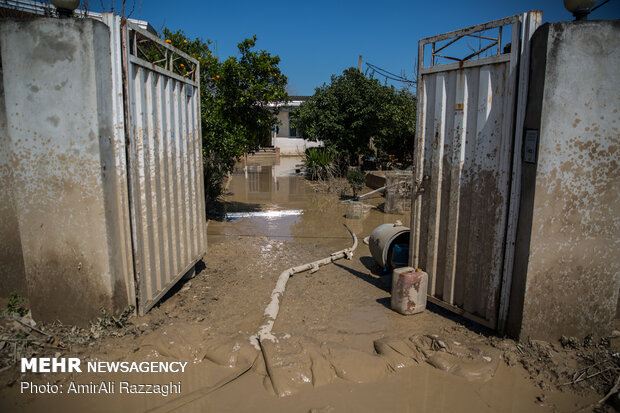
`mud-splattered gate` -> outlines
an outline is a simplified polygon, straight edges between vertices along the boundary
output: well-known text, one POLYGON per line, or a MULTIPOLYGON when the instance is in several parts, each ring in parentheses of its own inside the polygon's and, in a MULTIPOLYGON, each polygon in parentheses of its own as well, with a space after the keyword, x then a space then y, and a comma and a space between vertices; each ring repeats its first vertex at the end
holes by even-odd
POLYGON ((114 133, 124 133, 125 146, 134 272, 134 280, 139 314, 144 314, 182 277, 203 257, 207 247, 201 141, 199 62, 151 33, 117 16, 104 13, 104 21, 110 28, 115 94, 116 124, 123 125, 114 133))
POLYGON ((527 89, 527 72, 529 64, 529 39, 541 20, 541 12, 531 12, 420 40, 418 47, 418 121, 415 154, 415 176, 422 189, 413 200, 410 262, 429 273, 429 301, 493 328, 503 328, 509 291, 518 204, 522 138, 523 110, 527 89))

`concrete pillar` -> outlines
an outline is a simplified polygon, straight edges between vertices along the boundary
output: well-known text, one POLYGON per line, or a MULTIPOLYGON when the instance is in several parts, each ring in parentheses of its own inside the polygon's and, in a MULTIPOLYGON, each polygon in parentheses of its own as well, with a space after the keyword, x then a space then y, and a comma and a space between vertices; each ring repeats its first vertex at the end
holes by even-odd
POLYGON ((620 285, 620 171, 618 166, 620 137, 620 21, 583 21, 578 22, 547 24, 538 29, 533 38, 528 102, 525 125, 535 159, 529 163, 524 155, 521 204, 517 235, 515 264, 509 313, 508 332, 521 338, 556 339, 563 335, 582 338, 587 335, 603 336, 610 333, 615 315, 620 285))
MULTIPOLYGON (((35 319, 52 320, 83 324, 99 314, 99 308, 104 307, 113 312, 126 307, 128 302, 122 267, 117 259, 119 245, 114 227, 114 217, 127 212, 119 210, 114 201, 113 184, 118 178, 114 172, 112 132, 114 125, 112 117, 112 84, 109 29, 103 23, 87 19, 37 19, 29 21, 4 21, 0 23, 0 51, 2 55, 5 119, 2 136, 3 152, 9 155, 12 178, 11 192, 18 231, 5 226, 1 228, 5 236, 8 230, 15 231, 11 245, 21 247, 29 301, 35 319)), ((1 265, 2 279, 11 266, 1 265)), ((15 254, 13 267, 18 268, 19 254, 15 254)), ((10 217, 5 206, 0 213, 10 217)))

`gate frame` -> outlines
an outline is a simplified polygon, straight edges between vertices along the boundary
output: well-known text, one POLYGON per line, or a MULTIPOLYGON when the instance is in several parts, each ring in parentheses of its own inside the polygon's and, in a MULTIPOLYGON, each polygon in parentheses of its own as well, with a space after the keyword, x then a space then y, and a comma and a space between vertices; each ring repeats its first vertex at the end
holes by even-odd
MULTIPOLYGON (((468 312, 453 304, 454 276, 448 280, 448 288, 444 287, 447 292, 451 302, 446 302, 433 296, 436 274, 430 274, 428 301, 489 328, 504 331, 507 318, 514 260, 514 250, 519 209, 523 131, 529 74, 530 46, 531 37, 542 20, 542 11, 531 11, 525 13, 422 39, 418 43, 417 113, 415 151, 415 181, 419 188, 424 181, 425 128, 419 128, 420 124, 426 125, 423 115, 423 107, 420 103, 422 79, 423 75, 497 63, 508 62, 510 70, 509 81, 516 93, 513 93, 511 105, 514 110, 507 114, 509 120, 504 120, 503 133, 509 133, 512 144, 510 174, 508 185, 507 215, 504 222, 505 227, 502 270, 499 281, 500 296, 496 308, 497 314, 490 320, 468 312), (499 28, 499 35, 496 42, 473 54, 457 62, 439 65, 435 65, 435 57, 439 51, 463 37, 491 28, 499 28), (512 25, 511 42, 512 46, 510 54, 501 54, 501 26, 512 25), (472 60, 467 60, 494 46, 497 45, 498 55, 472 60), (424 47, 432 43, 431 66, 424 68, 424 47), (439 49, 435 49, 435 42, 453 39, 439 49)), ((420 198, 423 192, 419 191, 412 199, 411 240, 410 265, 418 268, 420 251, 422 247, 420 237, 422 210, 422 202, 420 198)))

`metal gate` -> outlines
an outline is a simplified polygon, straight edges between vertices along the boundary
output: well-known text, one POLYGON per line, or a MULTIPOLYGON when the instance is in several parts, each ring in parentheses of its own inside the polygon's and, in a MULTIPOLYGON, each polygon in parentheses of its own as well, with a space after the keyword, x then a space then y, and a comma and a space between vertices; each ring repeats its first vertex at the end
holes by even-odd
POLYGON ((127 170, 135 285, 139 315, 144 314, 181 278, 203 257, 207 247, 205 205, 202 165, 202 154, 200 108, 199 62, 151 33, 124 19, 111 15, 104 15, 104 22, 111 28, 113 69, 116 87, 122 75, 122 90, 117 91, 117 99, 122 96, 127 170))
POLYGON ((422 189, 413 200, 410 262, 414 266, 423 268, 429 275, 429 301, 495 329, 506 314, 500 314, 500 304, 508 301, 518 200, 516 180, 520 179, 521 132, 523 123, 523 112, 527 89, 527 71, 529 67, 529 39, 540 22, 542 12, 531 12, 420 40, 418 46, 418 119, 415 155, 415 178, 422 189))

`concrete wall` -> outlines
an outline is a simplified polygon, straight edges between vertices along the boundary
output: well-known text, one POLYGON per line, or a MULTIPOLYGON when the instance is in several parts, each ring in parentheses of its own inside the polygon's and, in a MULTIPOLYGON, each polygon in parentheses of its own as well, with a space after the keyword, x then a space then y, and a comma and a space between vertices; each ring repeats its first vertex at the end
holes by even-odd
POLYGON ((322 142, 317 142, 309 141, 299 138, 287 138, 277 137, 273 139, 273 146, 280 148, 280 155, 302 155, 305 153, 305 149, 311 147, 317 147, 322 145, 322 142))
MULTIPOLYGON (((0 168, 3 189, 9 187, 19 230, 11 239, 12 224, 0 226, 0 239, 8 239, 11 251, 21 250, 29 300, 35 319, 52 320, 83 324, 98 314, 101 306, 116 312, 128 304, 124 273, 117 251, 119 231, 114 224, 120 213, 115 192, 119 178, 114 172, 112 101, 112 86, 109 30, 103 23, 87 19, 39 19, 32 21, 4 21, 0 23, 0 48, 2 59, 6 129, 2 135, 3 153, 9 154, 12 179, 7 179, 5 170, 0 168)), ((8 268, 19 268, 19 253, 14 253, 10 263, 2 265, 0 279, 8 276, 8 268)), ((11 207, 7 208, 3 197, 0 221, 12 220, 11 207)), ((7 286, 0 284, 5 295, 7 286)))
POLYGON ((6 110, 4 100, 3 72, 0 66, 0 195, 0 297, 8 297, 10 293, 15 292, 23 296, 27 295, 25 273, 17 215, 14 202, 12 189, 13 181, 13 172, 11 166, 11 160, 10 143, 8 139, 6 110))
POLYGON ((537 164, 523 163, 522 191, 508 332, 521 338, 556 339, 562 335, 581 337, 591 334, 598 336, 610 334, 616 310, 620 280, 620 175, 618 166, 620 137, 620 21, 586 21, 543 25, 533 37, 529 92, 525 128, 539 131, 537 164))

